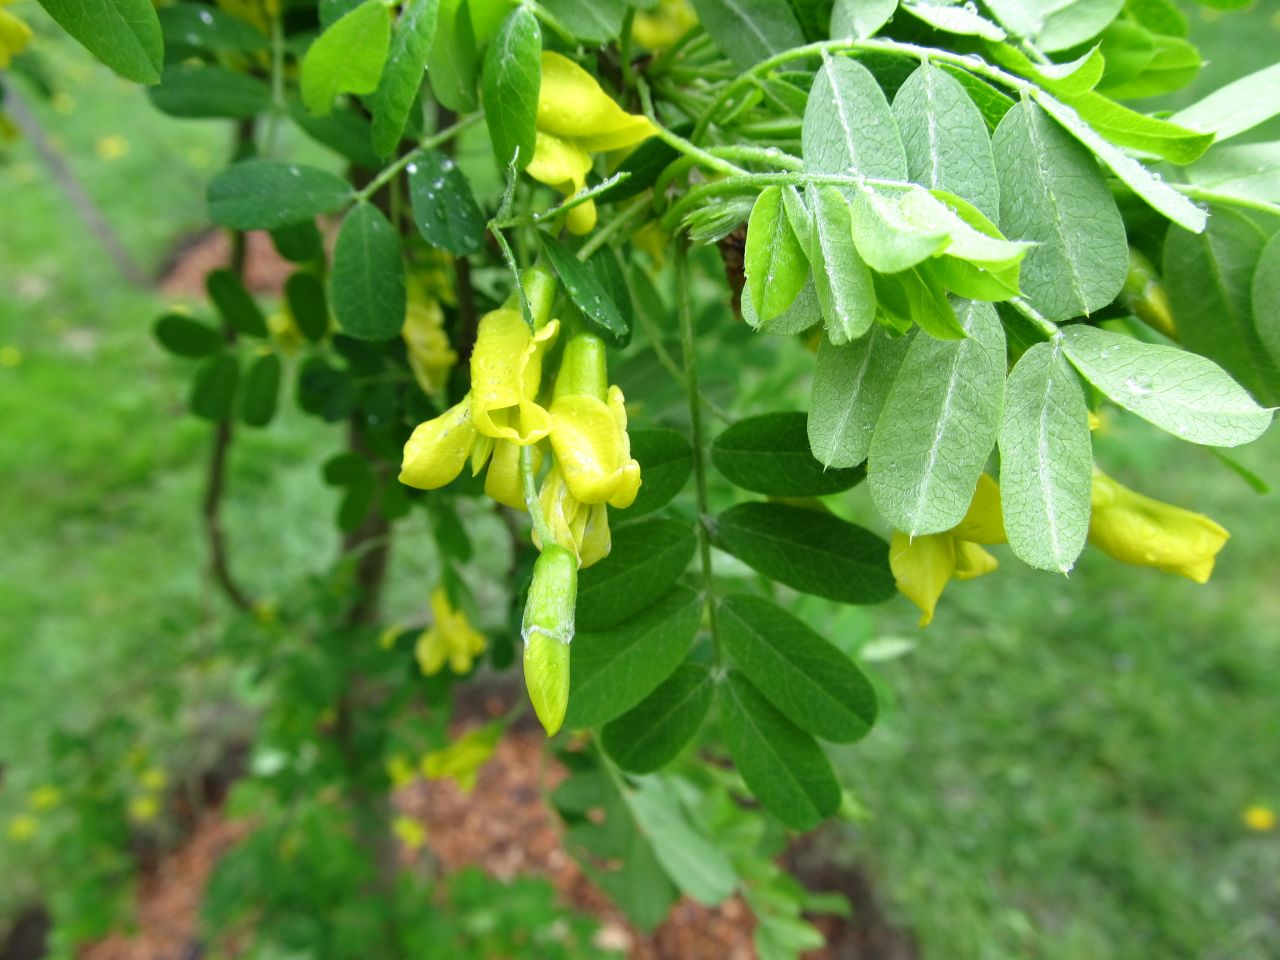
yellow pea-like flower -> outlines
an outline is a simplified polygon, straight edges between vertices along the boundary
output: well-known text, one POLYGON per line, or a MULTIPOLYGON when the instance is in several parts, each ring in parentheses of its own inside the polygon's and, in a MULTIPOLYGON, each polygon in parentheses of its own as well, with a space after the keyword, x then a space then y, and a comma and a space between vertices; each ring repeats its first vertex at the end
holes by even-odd
POLYGON ((480 322, 471 361, 471 414, 475 429, 485 436, 523 446, 534 443, 546 437, 551 431, 551 420, 549 412, 535 401, 541 384, 543 356, 554 343, 560 323, 554 319, 532 332, 519 309, 505 307, 488 313, 480 322))
POLYGON ((922 611, 918 626, 925 627, 932 621, 938 600, 951 579, 968 580, 992 572, 998 568, 998 560, 979 545, 1005 542, 998 483, 984 473, 980 478, 968 511, 957 526, 946 532, 910 538, 906 533, 895 532, 890 545, 890 565, 898 589, 922 611))
POLYGON ((441 395, 447 385, 450 373, 459 356, 451 346, 444 329, 444 313, 440 303, 431 298, 408 302, 402 333, 406 346, 409 364, 416 380, 423 391, 432 396, 441 395))
MULTIPOLYGON (((604 92, 594 77, 571 60, 555 52, 543 52, 541 62, 542 76, 537 110, 535 153, 527 169, 529 175, 568 196, 582 190, 592 165, 591 153, 618 150, 636 145, 654 134, 654 127, 645 117, 627 113, 604 92)), ((593 201, 588 201, 570 210, 566 222, 571 233, 580 234, 588 232, 595 226, 597 214, 593 201)))
POLYGON ((446 485, 458 477, 471 454, 477 433, 472 417, 471 395, 469 394, 458 403, 437 417, 418 425, 405 446, 401 471, 399 475, 400 482, 419 489, 437 489, 446 485))
POLYGON ((445 590, 441 585, 432 592, 430 603, 434 620, 433 624, 419 636, 415 650, 415 655, 422 673, 427 676, 439 673, 447 663, 454 674, 464 674, 470 670, 476 657, 484 651, 486 644, 484 636, 474 629, 463 612, 452 608, 445 590))
POLYGON ((468 732, 442 749, 425 754, 421 761, 420 768, 424 777, 431 780, 453 778, 463 792, 469 792, 474 788, 479 770, 490 761, 504 730, 504 725, 498 721, 468 732))
POLYGON ((35 811, 46 811, 60 805, 62 798, 62 791, 57 787, 50 784, 45 784, 32 791, 28 798, 28 806, 35 811))
POLYGON ((29 43, 33 34, 31 28, 22 20, 0 7, 0 69, 6 69, 10 66, 13 57, 23 52, 29 43))
POLYGON ((1230 536, 1228 531, 1207 516, 1150 498, 1127 488, 1095 469, 1093 479, 1089 542, 1113 558, 1129 564, 1152 567, 1184 576, 1198 583, 1207 583, 1212 573, 1216 557, 1230 536))
POLYGON ((418 821, 404 815, 400 815, 394 818, 392 825, 392 831, 408 851, 414 852, 425 846, 427 839, 426 828, 418 821))
POLYGON ((697 14, 687 0, 659 0, 652 10, 637 11, 632 26, 632 38, 639 45, 651 50, 658 50, 671 46, 698 22, 697 14))
POLYGON ((396 754, 389 759, 386 764, 386 770, 393 789, 401 789, 411 784, 416 779, 416 770, 412 762, 402 754, 396 754))
MULTIPOLYGON (((495 501, 518 511, 527 511, 520 465, 520 459, 523 448, 509 441, 493 441, 493 450, 485 480, 485 493, 495 501)), ((533 449, 533 470, 535 474, 541 466, 542 451, 535 445, 533 449)))
MULTIPOLYGON (((569 490, 558 464, 554 464, 545 479, 539 492, 539 510, 546 521, 555 543, 565 547, 574 553, 581 568, 589 567, 609 554, 611 547, 611 536, 608 524, 607 507, 604 503, 591 505, 582 503, 569 490)), ((545 547, 535 528, 533 536, 534 542, 539 548, 545 547)))
POLYGON ((39 826, 38 820, 29 814, 19 814, 10 819, 7 826, 7 834, 9 839, 16 843, 22 843, 32 838, 38 830, 39 826))

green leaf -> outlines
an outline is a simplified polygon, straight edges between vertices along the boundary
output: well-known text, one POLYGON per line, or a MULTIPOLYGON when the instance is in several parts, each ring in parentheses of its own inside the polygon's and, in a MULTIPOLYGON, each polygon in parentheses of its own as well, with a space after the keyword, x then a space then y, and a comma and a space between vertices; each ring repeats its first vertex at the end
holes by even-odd
POLYGON ((666 505, 683 489, 692 471, 692 448, 686 436, 678 431, 662 428, 629 430, 632 457, 641 465, 642 483, 635 501, 627 510, 625 516, 630 519, 652 512, 666 505))
POLYGON ((365 170, 374 171, 383 165, 371 145, 371 124, 366 117, 350 108, 340 108, 332 110, 323 116, 316 116, 308 112, 300 100, 290 99, 287 108, 289 116, 301 130, 318 143, 365 170))
POLYGON ((949 33, 966 36, 974 36, 993 41, 1003 40, 1007 34, 1000 27, 980 14, 969 5, 953 5, 945 0, 915 0, 915 2, 903 2, 902 9, 936 29, 949 33))
POLYGON ((810 447, 816 459, 827 467, 844 468, 860 465, 867 457, 874 429, 910 342, 910 336, 893 336, 880 326, 876 326, 863 338, 846 345, 837 346, 824 339, 818 349, 807 427, 810 447))
POLYGON ((40 4, 58 25, 88 49, 92 54, 122 77, 138 83, 151 84, 159 81, 163 62, 163 36, 156 10, 150 0, 40 0, 40 4))
POLYGON ((760 415, 737 421, 721 433, 711 445, 711 458, 718 471, 738 487, 773 497, 800 498, 822 496, 845 490, 862 481, 865 472, 857 468, 828 470, 811 453, 806 428, 806 415, 802 412, 784 412, 760 415))
POLYGON ((696 540, 693 529, 687 524, 673 519, 651 518, 619 529, 613 533, 611 553, 604 559, 579 574, 576 618, 578 629, 584 631, 603 630, 631 617, 664 596, 688 566, 694 555, 696 540))
POLYGON ((293 263, 307 263, 317 260, 324 255, 323 240, 313 220, 309 219, 276 228, 270 231, 273 244, 282 258, 293 263))
POLYGON ((1061 331, 1065 354, 1082 376, 1113 401, 1162 429, 1189 442, 1215 446, 1235 446, 1252 441, 1265 432, 1272 419, 1271 411, 1261 407, 1217 365, 1199 355, 1168 346, 1145 343, 1133 338, 1084 325, 1073 325, 1061 331))
POLYGON ((1036 343, 1019 359, 1007 380, 1003 421, 999 435, 1001 503, 1006 534, 1013 552, 1024 562, 1036 568, 1067 574, 1086 543, 1091 503, 1092 453, 1085 396, 1077 377, 1064 358, 1060 341, 1049 343, 1036 343))
POLYGON ((250 159, 232 165, 213 178, 208 188, 209 216, 214 223, 237 230, 270 229, 291 225, 323 213, 335 212, 352 200, 353 194, 350 184, 341 177, 313 167, 270 160, 250 159))
POLYGON ((1271 142, 1221 146, 1215 146, 1201 160, 1186 168, 1185 172, 1192 183, 1204 189, 1225 197, 1253 201, 1258 200, 1280 205, 1280 140, 1271 142))
POLYGON ((1266 240, 1264 232, 1250 219, 1229 209, 1215 208, 1207 230, 1199 235, 1171 227, 1164 244, 1163 277, 1181 342, 1186 348, 1214 360, 1257 397, 1268 403, 1280 402, 1280 362, 1266 350, 1255 317, 1251 287, 1266 240))
POLYGON ((875 295, 871 274, 853 242, 851 218, 847 202, 837 188, 809 186, 806 191, 807 201, 813 212, 813 228, 808 249, 815 288, 828 336, 833 343, 847 343, 865 335, 875 320, 875 295))
POLYGON ((575 38, 590 44, 601 44, 618 38, 628 6, 625 0, 542 0, 543 7, 553 15, 558 22, 570 31, 575 38))
POLYGON ((1047 52, 1055 52, 1073 47, 1098 35, 1116 18, 1124 4, 1123 0, 1022 0, 987 0, 986 5, 1010 34, 1030 40, 1037 48, 1047 52))
POLYGON ((676 670, 687 654, 701 623, 703 604, 700 596, 689 587, 677 586, 660 600, 631 618, 601 630, 578 630, 571 646, 571 685, 569 707, 565 722, 569 729, 599 726, 621 715, 642 701, 676 670))
POLYGON ((538 231, 538 240, 544 252, 572 300, 582 312, 589 328, 612 345, 621 348, 630 341, 631 332, 618 306, 590 268, 581 262, 570 248, 544 231, 538 231))
POLYGON ((888 567, 888 544, 868 531, 824 512, 785 504, 760 502, 737 504, 717 516, 712 524, 716 544, 762 574, 799 591, 850 604, 880 603, 894 595, 894 583, 888 567))
POLYGON ((770 320, 761 321, 753 301, 750 288, 745 286, 742 291, 741 304, 742 317, 752 328, 773 336, 789 336, 801 333, 823 321, 813 276, 810 273, 796 298, 784 311, 770 320))
POLYGON ((726 680, 718 686, 721 724, 730 753, 748 788, 784 825, 796 830, 810 830, 835 811, 840 804, 840 790, 829 761, 815 740, 798 728, 771 704, 738 671, 730 671, 726 680))
POLYGON ((686 662, 639 704, 606 725, 602 732, 602 746, 623 769, 637 773, 653 772, 671 762, 699 732, 715 693, 710 670, 706 665, 686 662))
POLYGON ((700 22, 717 46, 739 66, 746 68, 781 52, 804 44, 804 36, 788 5, 778 0, 691 0, 700 22))
POLYGON ((202 361, 194 376, 188 407, 194 415, 214 422, 228 419, 231 413, 239 378, 239 365, 235 354, 225 351, 209 357, 202 361))
POLYGON ((792 304, 808 278, 808 262, 803 248, 785 212, 781 187, 773 186, 762 190, 753 207, 748 225, 744 262, 747 286, 761 321, 768 321, 780 315, 792 304))
POLYGON ((814 80, 802 124, 802 145, 806 172, 846 176, 856 173, 871 177, 903 181, 907 179, 907 160, 895 119, 883 92, 868 69, 857 62, 845 58, 827 59, 814 80))
POLYGON ((185 47, 204 52, 223 53, 244 53, 267 49, 269 41, 267 36, 245 21, 208 4, 192 3, 177 3, 172 5, 158 8, 157 13, 166 47, 173 48, 185 47))
POLYGON ((519 6, 507 17, 485 53, 482 80, 486 118, 495 156, 500 168, 505 170, 514 159, 517 169, 524 169, 532 159, 535 145, 536 122, 541 78, 542 39, 537 19, 528 7, 519 6))
POLYGON ((952 241, 945 222, 938 220, 920 222, 904 207, 911 198, 929 194, 920 187, 887 196, 874 189, 857 189, 848 194, 853 238, 857 251, 867 265, 880 274, 892 274, 906 270, 942 252, 952 241))
POLYGON ((163 315, 156 320, 153 329, 154 336, 163 348, 177 356, 198 358, 219 352, 226 346, 226 340, 221 331, 207 324, 183 315, 170 313, 163 315))
POLYGON ((238 332, 250 337, 266 337, 268 333, 265 317, 252 296, 247 290, 239 276, 229 269, 221 269, 210 272, 206 277, 206 287, 209 297, 225 322, 238 332))
POLYGON ((830 35, 832 39, 864 39, 872 36, 882 28, 894 14, 898 6, 898 0, 835 0, 831 18, 830 35))
POLYGON ((1247 131, 1280 113, 1280 62, 1257 71, 1216 90, 1200 101, 1175 113, 1169 120, 1180 126, 1215 134, 1218 143, 1247 131))
POLYGON ((407 168, 414 221, 420 233, 429 244, 458 256, 474 254, 483 248, 485 239, 485 219, 475 200, 469 181, 451 157, 433 149, 420 152, 407 168))
POLYGON ((1067 100, 1071 100, 1088 92, 1096 86, 1111 63, 1103 55, 1098 46, 1094 46, 1077 59, 1066 63, 1035 63, 1022 51, 1011 44, 988 44, 987 50, 995 61, 1021 76, 1028 78, 1044 89, 1067 100))
POLYGON ((965 334, 950 300, 938 280, 921 268, 914 268, 890 275, 876 275, 875 284, 880 308, 884 314, 899 321, 900 327, 905 329, 914 323, 928 336, 941 340, 963 339, 965 334))
POLYGON ((273 419, 277 407, 281 375, 281 362, 279 356, 273 352, 260 355, 250 364, 246 374, 240 400, 240 417, 248 425, 254 427, 264 427, 273 419))
POLYGON ((1090 92, 1072 101, 1072 107, 1096 131, 1112 143, 1157 156, 1181 165, 1192 163, 1201 157, 1213 141, 1213 135, 1197 132, 1163 120, 1141 114, 1119 104, 1098 93, 1090 92))
POLYGON ((778 710, 804 731, 816 737, 838 743, 849 743, 864 737, 875 722, 878 707, 875 691, 865 676, 847 656, 802 621, 772 601, 755 595, 736 594, 725 597, 718 606, 721 639, 737 667, 778 710))
POLYGON ((999 431, 1006 370, 1005 334, 999 319, 991 304, 963 300, 957 304, 957 315, 967 335, 963 340, 945 341, 918 335, 909 347, 877 423, 868 457, 868 479, 874 504, 887 522, 913 537, 949 530, 962 520, 999 431))
POLYGON ((1275 234, 1259 256, 1252 284, 1251 298, 1254 323, 1258 338, 1269 357, 1273 369, 1280 367, 1280 234, 1275 234))
POLYGON ((329 309, 323 283, 314 274, 304 271, 297 271, 289 276, 285 284, 284 291, 287 306, 299 330, 309 341, 318 342, 328 333, 330 322, 329 309))
POLYGON ((330 112, 335 97, 340 93, 369 94, 377 90, 390 45, 391 23, 387 8, 381 0, 365 0, 326 29, 308 49, 302 61, 300 77, 300 93, 307 110, 313 114, 324 115, 330 112))
POLYGON ((476 81, 478 69, 478 57, 470 10, 466 0, 440 0, 437 28, 428 61, 428 72, 432 79, 432 93, 443 106, 457 113, 470 112, 477 108, 476 81))
POLYGON ((214 65, 180 64, 167 67, 162 74, 160 84, 147 90, 149 97, 156 108, 172 116, 184 118, 249 118, 266 109, 270 102, 270 89, 261 81, 242 73, 214 65))
POLYGON ((906 152, 909 179, 932 189, 942 189, 963 197, 991 219, 999 215, 999 186, 987 127, 981 114, 958 81, 943 71, 926 63, 911 75, 895 95, 893 110, 906 152))
POLYGON ((1093 158, 1035 105, 1023 100, 1007 113, 993 136, 993 149, 1000 181, 1001 203, 1000 222, 1007 237, 1039 243, 1027 253, 1022 265, 1021 285, 1027 299, 1039 313, 1054 321, 1092 313, 1111 302, 1121 290, 1127 272, 1127 242, 1123 223, 1111 194, 1093 158))
MULTIPOLYGON (((1114 99, 1127 100, 1153 97, 1179 90, 1189 85, 1197 76, 1203 64, 1198 50, 1193 44, 1179 37, 1148 35, 1152 51, 1151 57, 1139 72, 1131 76, 1113 79, 1111 70, 1112 56, 1107 56, 1108 71, 1098 91, 1114 99)), ((1122 23, 1118 20, 1114 27, 1122 23)))
POLYGON ((372 147, 381 158, 393 154, 403 135, 413 103, 421 88, 428 57, 435 36, 439 10, 439 0, 407 0, 395 28, 386 61, 378 85, 369 102, 369 107, 373 117, 372 132, 372 147))
POLYGON ((624 797, 640 828, 652 844, 656 858, 680 890, 696 902, 709 906, 719 904, 734 893, 738 878, 727 853, 704 834, 691 825, 677 794, 661 777, 640 777, 635 783, 635 789, 624 793, 624 797))
POLYGON ((405 274, 400 243, 395 231, 380 210, 368 203, 358 203, 343 219, 335 246, 330 284, 330 300, 334 314, 342 330, 350 336, 366 340, 386 340, 398 335, 402 327, 406 308, 405 274))

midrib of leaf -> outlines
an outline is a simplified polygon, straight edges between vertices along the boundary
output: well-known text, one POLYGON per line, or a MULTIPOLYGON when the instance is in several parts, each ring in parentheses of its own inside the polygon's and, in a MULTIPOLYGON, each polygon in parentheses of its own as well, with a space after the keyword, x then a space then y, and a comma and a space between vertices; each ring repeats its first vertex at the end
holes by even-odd
POLYGON ((854 381, 853 390, 849 395, 850 401, 846 404, 844 413, 839 416, 837 429, 833 432, 824 461, 824 470, 829 469, 837 447, 839 437, 843 435, 846 427, 853 414, 856 398, 860 392, 870 366, 871 358, 875 349, 875 331, 871 330, 866 334, 870 339, 860 368, 854 381))
POLYGON ((684 707, 703 687, 708 680, 704 677, 682 697, 655 718, 648 730, 637 735, 633 740, 632 744, 641 745, 650 742, 655 732, 664 724, 670 720, 671 716, 684 707))
MULTIPOLYGON (((735 0, 723 0, 724 4, 733 11, 740 21, 744 22, 761 43, 767 51, 774 55, 782 51, 775 46, 769 38, 738 4, 735 0)), ((785 12, 790 8, 782 7, 785 12)))
POLYGON ((1032 143, 1036 168, 1044 187, 1044 193, 1052 208, 1052 225, 1057 234, 1069 265, 1072 288, 1076 298, 1077 305, 1088 315, 1087 307, 1088 303, 1084 293, 1076 259, 1077 255, 1073 246, 1069 244, 1063 225, 1055 190, 1052 188, 1048 170, 1043 166, 1043 158, 1047 156, 1038 131, 1036 115, 1030 112, 1030 107, 1024 107, 1029 137, 1032 143))
POLYGON ((942 160, 935 114, 933 109, 935 92, 933 68, 925 67, 924 82, 924 89, 926 104, 926 132, 931 162, 931 187, 938 188, 940 181, 942 160))
POLYGON ((1053 556, 1064 574, 1070 567, 1064 567, 1061 561, 1061 554, 1058 517, 1059 513, 1056 504, 1052 476, 1049 470, 1050 460, 1048 429, 1048 416, 1051 405, 1050 400, 1053 387, 1053 370, 1060 353, 1060 342, 1055 340, 1051 347, 1051 352, 1045 374, 1045 387, 1038 419, 1037 442, 1037 476, 1040 482, 1045 503, 1046 517, 1053 556))
POLYGON ((861 561, 854 561, 844 553, 816 548, 810 544, 804 544, 755 528, 751 528, 751 533, 763 539, 796 547, 800 550, 823 557, 829 557, 845 561, 857 566, 867 566, 861 561))
POLYGON ((827 74, 832 91, 833 105, 844 136, 844 143, 849 163, 854 167, 858 167, 857 158, 857 152, 853 137, 853 133, 847 122, 846 105, 842 96, 833 65, 833 61, 827 57, 824 61, 824 68, 827 74))
POLYGON ((729 688, 729 695, 733 697, 741 715, 757 738, 764 746, 769 754, 781 768, 790 782, 808 802, 813 811, 820 816, 821 812, 817 804, 803 783, 795 776, 783 757, 773 746, 768 737, 764 735, 761 728, 752 714, 745 706, 732 684, 728 684, 729 688))

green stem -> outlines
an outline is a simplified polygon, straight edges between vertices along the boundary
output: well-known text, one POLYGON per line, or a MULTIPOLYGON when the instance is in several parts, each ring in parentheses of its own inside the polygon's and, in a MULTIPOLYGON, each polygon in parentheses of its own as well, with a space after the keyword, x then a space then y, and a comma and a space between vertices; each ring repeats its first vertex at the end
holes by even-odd
POLYGON ((408 166, 423 152, 433 148, 451 139, 479 121, 484 116, 480 113, 475 113, 426 138, 383 170, 361 190, 356 193, 357 200, 366 200, 408 166))
POLYGON ((520 471, 526 505, 532 521, 533 527, 537 534, 543 549, 556 542, 548 524, 540 512, 533 466, 533 445, 525 445, 520 452, 520 471))
POLYGON ((1055 340, 1061 336, 1061 332, 1058 326, 1046 318, 1031 306, 1025 299, 1019 297, 1011 300, 1009 304, 1030 321, 1040 332, 1045 334, 1050 341, 1055 340))
POLYGON ((656 135, 667 144, 682 153, 699 159, 703 165, 717 172, 731 175, 747 172, 733 164, 718 158, 665 128, 658 119, 654 111, 651 95, 648 86, 642 78, 637 78, 637 87, 641 100, 643 111, 655 128, 656 135))
POLYGON ((613 236, 640 216, 647 212, 647 205, 642 202, 638 202, 625 209, 606 224, 595 231, 580 248, 577 254, 579 261, 584 262, 613 236))
POLYGON ((754 193, 767 186, 784 185, 798 186, 815 185, 829 185, 847 187, 881 186, 890 188, 905 189, 912 185, 905 182, 871 177, 827 174, 813 174, 800 171, 785 172, 753 173, 745 172, 719 180, 698 185, 690 189, 664 214, 661 222, 663 229, 674 230, 686 211, 697 206, 710 198, 729 195, 754 193))
POLYGON ((636 11, 634 7, 628 6, 622 25, 619 46, 619 52, 623 84, 628 90, 635 86, 635 76, 632 63, 632 30, 636 11))
POLYGON ((675 276, 678 293, 679 315, 685 382, 688 400, 698 516, 698 534, 705 599, 716 664, 721 662, 721 646, 714 589, 710 536, 708 525, 710 518, 705 455, 702 427, 701 407, 695 351, 692 313, 689 300, 689 281, 686 242, 678 239, 674 255, 675 276))

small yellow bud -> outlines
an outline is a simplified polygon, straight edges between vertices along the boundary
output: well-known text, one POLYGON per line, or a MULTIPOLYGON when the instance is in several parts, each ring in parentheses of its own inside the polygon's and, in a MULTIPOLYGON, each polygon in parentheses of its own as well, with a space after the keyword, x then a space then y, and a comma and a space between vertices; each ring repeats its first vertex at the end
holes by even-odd
POLYGON ((561 728, 567 708, 570 684, 570 644, 574 635, 578 561, 573 552, 555 544, 545 546, 535 565, 524 612, 522 634, 525 645, 523 664, 527 690, 536 714, 550 738, 561 728))
POLYGON ((406 849, 412 852, 418 851, 427 843, 427 829, 418 821, 407 816, 399 815, 393 820, 392 831, 406 849))
POLYGON ((1269 832, 1275 829, 1277 822, 1277 815, 1271 808, 1260 805, 1251 805, 1242 812, 1242 821, 1249 830, 1257 832, 1269 832))
POLYGON ((38 829, 38 820, 29 814, 19 814, 8 821, 7 832, 8 838, 15 843, 22 843, 34 836, 38 829))

